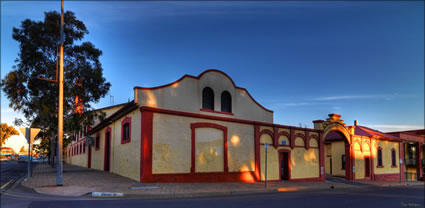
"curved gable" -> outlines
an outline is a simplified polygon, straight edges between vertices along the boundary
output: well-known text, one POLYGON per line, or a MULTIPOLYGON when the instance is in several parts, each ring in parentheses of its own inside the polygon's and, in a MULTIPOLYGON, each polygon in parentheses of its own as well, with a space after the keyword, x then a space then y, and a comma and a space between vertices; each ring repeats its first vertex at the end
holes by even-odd
POLYGON ((168 84, 156 87, 135 87, 135 102, 142 106, 146 106, 166 109, 205 114, 228 117, 265 122, 273 122, 273 111, 267 109, 258 103, 249 93, 246 89, 236 86, 233 80, 228 75, 221 71, 215 69, 211 69, 205 71, 198 76, 185 75, 176 81, 168 84), (208 112, 201 110, 202 102, 202 88, 209 87, 213 89, 214 93, 214 111, 208 112), (227 91, 231 94, 232 113, 221 113, 221 92, 227 91))

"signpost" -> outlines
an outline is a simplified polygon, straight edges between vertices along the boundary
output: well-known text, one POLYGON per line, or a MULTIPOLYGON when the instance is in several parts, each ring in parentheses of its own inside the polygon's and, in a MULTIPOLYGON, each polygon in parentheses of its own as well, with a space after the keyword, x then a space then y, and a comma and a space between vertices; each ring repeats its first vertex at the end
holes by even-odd
POLYGON ((32 159, 31 152, 32 152, 32 148, 33 140, 35 137, 40 131, 40 129, 38 128, 20 128, 21 133, 23 134, 27 141, 29 146, 28 149, 28 156, 27 160, 28 165, 27 168, 28 170, 27 177, 31 177, 32 175, 31 167, 30 163, 32 159))
POLYGON ((267 149, 269 148, 269 144, 267 143, 266 142, 264 146, 265 150, 265 188, 267 188, 267 149))

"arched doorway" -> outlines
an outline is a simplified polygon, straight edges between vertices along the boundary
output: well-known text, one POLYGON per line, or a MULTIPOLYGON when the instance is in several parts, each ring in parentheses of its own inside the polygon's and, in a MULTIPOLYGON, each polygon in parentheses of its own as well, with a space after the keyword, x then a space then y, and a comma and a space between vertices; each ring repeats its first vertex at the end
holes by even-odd
POLYGON ((326 175, 341 177, 343 177, 349 180, 353 180, 352 171, 353 164, 352 159, 351 140, 351 136, 348 130, 342 122, 331 122, 327 123, 324 129, 323 142, 325 146, 325 169, 326 175))
POLYGON ((326 174, 329 175, 339 177, 343 177, 347 179, 350 179, 351 160, 349 140, 341 132, 337 131, 331 131, 324 137, 325 153, 325 166, 326 174))

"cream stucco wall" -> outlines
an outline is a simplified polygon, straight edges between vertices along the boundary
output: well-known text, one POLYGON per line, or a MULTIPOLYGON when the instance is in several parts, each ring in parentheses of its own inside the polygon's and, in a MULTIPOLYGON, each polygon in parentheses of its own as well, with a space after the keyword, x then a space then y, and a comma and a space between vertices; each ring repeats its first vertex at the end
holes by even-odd
POLYGON ((355 166, 354 164, 355 170, 355 179, 364 179, 365 175, 365 168, 364 155, 362 151, 361 152, 360 144, 356 143, 354 143, 354 154, 355 166))
MULTIPOLYGON (((276 150, 273 146, 269 146, 267 153, 267 180, 280 180, 280 173, 279 166, 280 168, 279 159, 279 150, 283 149, 291 151, 290 152, 291 180, 292 179, 318 178, 320 176, 319 161, 319 148, 311 148, 308 150, 302 147, 295 147, 292 151, 290 147, 285 147, 279 146, 276 150)), ((260 158, 261 180, 264 181, 265 179, 265 150, 264 145, 260 145, 260 158)))
MULTIPOLYGON (((200 122, 217 124, 228 128, 228 162, 229 172, 250 171, 255 171, 254 134, 254 129, 253 125, 242 124, 236 123, 186 117, 158 113, 154 113, 153 118, 153 161, 152 168, 153 174, 170 173, 189 173, 191 166, 191 131, 190 124, 200 122)), ((215 132, 215 130, 208 128, 199 128, 211 133, 215 132)), ((195 132, 202 132, 203 130, 198 131, 198 128, 195 132)), ((199 156, 196 160, 200 161, 199 156)))
POLYGON ((342 165, 341 156, 344 155, 345 155, 345 145, 344 141, 336 141, 338 142, 333 142, 331 143, 332 159, 332 175, 337 176, 345 176, 345 169, 342 169, 342 165))
POLYGON ((319 149, 315 148, 309 148, 311 149, 307 150, 304 148, 300 147, 296 147, 291 153, 291 178, 293 179, 308 178, 316 178, 320 176, 319 163, 319 149))
POLYGON ((195 165, 195 172, 224 172, 224 132, 221 130, 213 128, 203 128, 199 128, 195 129, 195 158, 196 156, 195 165))
POLYGON ((377 174, 385 174, 396 173, 400 173, 399 154, 399 144, 400 143, 396 142, 381 140, 373 140, 372 143, 373 148, 372 149, 372 153, 375 159, 374 160, 374 173, 377 174), (377 151, 378 147, 382 147, 382 159, 383 167, 377 167, 378 163, 377 151), (394 148, 396 152, 396 167, 392 167, 391 152, 391 151, 394 148))
POLYGON ((139 110, 135 110, 115 122, 110 126, 112 130, 111 146, 111 172, 136 180, 140 180, 140 164, 141 152, 140 150, 141 146, 140 142, 141 134, 141 113, 139 110), (131 140, 127 143, 121 144, 121 122, 127 117, 131 117, 131 140))
POLYGON ((251 99, 246 90, 237 88, 234 87, 230 79, 222 73, 215 71, 210 71, 203 74, 199 79, 187 76, 178 82, 166 87, 155 89, 147 89, 135 88, 136 92, 135 92, 137 104, 141 106, 146 106, 187 112, 204 114, 248 120, 273 123, 273 113, 265 110, 255 103, 253 99, 251 99), (227 115, 200 111, 202 104, 202 89, 207 86, 213 89, 215 98, 214 107, 214 111, 221 111, 221 93, 224 91, 228 91, 232 96, 232 111, 233 115, 227 115))

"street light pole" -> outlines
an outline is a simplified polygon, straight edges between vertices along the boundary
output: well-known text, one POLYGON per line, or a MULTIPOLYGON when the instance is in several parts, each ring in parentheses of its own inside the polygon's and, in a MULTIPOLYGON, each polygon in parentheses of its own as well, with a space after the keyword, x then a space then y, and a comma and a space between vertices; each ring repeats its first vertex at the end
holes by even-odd
POLYGON ((64 53, 63 49, 64 35, 64 0, 61 0, 61 16, 60 39, 60 44, 61 42, 60 51, 60 62, 59 85, 59 94, 58 117, 58 128, 57 159, 57 167, 56 182, 57 186, 62 186, 63 163, 62 159, 63 139, 63 95, 64 73, 63 69, 64 59, 64 53))

